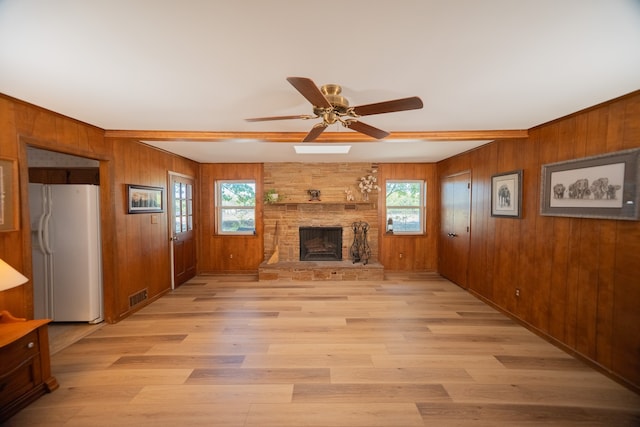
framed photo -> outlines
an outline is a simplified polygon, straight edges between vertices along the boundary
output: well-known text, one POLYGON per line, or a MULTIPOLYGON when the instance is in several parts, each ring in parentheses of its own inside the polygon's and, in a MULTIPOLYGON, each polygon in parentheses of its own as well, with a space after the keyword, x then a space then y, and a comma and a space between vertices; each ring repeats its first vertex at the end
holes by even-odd
POLYGON ((492 176, 491 205, 491 216, 498 217, 521 218, 522 192, 522 170, 498 174, 492 176))
POLYGON ((640 185, 640 148, 550 164, 542 165, 541 208, 541 215, 630 220, 636 220, 640 217, 638 205, 640 201, 638 189, 640 185))
POLYGON ((14 231, 18 230, 18 205, 16 200, 17 194, 17 163, 15 160, 0 158, 0 231, 14 231))
POLYGON ((138 185, 127 185, 128 213, 132 214, 137 213, 147 213, 164 212, 164 188, 138 185))

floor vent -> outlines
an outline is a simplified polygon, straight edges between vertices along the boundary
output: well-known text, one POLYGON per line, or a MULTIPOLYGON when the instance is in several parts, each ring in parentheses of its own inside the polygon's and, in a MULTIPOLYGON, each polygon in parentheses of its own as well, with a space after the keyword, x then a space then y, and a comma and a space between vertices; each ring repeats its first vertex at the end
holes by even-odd
POLYGON ((147 299, 148 297, 148 290, 145 288, 137 293, 130 296, 129 297, 129 304, 130 308, 134 306, 147 299))

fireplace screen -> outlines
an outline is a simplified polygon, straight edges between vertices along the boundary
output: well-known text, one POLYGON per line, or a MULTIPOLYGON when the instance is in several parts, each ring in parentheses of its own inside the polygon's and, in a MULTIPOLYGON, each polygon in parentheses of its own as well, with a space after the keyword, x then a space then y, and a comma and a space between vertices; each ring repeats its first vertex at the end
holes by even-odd
POLYGON ((299 227, 300 240, 300 261, 327 261, 342 260, 342 227, 299 227))

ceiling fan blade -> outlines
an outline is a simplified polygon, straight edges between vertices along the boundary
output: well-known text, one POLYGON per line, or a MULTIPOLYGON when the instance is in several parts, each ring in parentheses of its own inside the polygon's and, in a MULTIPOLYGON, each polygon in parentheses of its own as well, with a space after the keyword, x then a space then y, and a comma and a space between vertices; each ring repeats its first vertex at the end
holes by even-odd
POLYGON ((250 122, 267 121, 277 120, 300 119, 306 119, 317 118, 316 116, 306 115, 290 115, 286 116, 276 116, 268 117, 248 118, 244 120, 250 122))
POLYGON ((288 77, 287 81, 292 85, 315 107, 332 108, 331 104, 312 80, 308 78, 300 77, 288 77))
POLYGON ((347 127, 356 131, 367 135, 377 139, 382 139, 390 135, 385 131, 356 120, 352 120, 347 122, 347 127))
POLYGON ((302 141, 305 142, 311 142, 318 138, 324 131, 327 127, 324 123, 320 123, 320 124, 315 125, 302 141))
POLYGON ((400 111, 419 109, 423 108, 423 101, 418 97, 410 97, 364 105, 353 107, 353 111, 359 116, 362 116, 400 111))

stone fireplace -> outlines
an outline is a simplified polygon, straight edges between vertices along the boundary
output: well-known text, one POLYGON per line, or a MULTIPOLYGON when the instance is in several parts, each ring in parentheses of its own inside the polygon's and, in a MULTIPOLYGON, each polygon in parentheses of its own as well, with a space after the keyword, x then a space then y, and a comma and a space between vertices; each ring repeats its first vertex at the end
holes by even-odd
POLYGON ((299 233, 300 261, 337 261, 342 260, 342 227, 299 227, 299 233))
POLYGON ((383 267, 377 262, 378 244, 378 194, 366 201, 362 199, 357 190, 357 179, 372 168, 372 164, 362 163, 335 164, 331 163, 264 163, 264 190, 274 189, 281 195, 278 203, 264 204, 264 260, 259 269, 259 280, 291 279, 296 280, 365 280, 380 279, 383 275, 383 267), (364 221, 371 225, 368 236, 371 254, 370 263, 353 262, 350 251, 354 238, 352 223, 364 221), (320 228, 332 231, 341 238, 313 235, 320 228), (321 189, 321 195, 318 200, 310 200, 308 189, 321 189), (345 189, 351 189, 356 196, 356 200, 346 200, 345 189), (274 253, 277 244, 278 250, 278 262, 274 264, 267 263, 274 253), (309 236, 303 235, 302 231, 313 233, 309 236))

